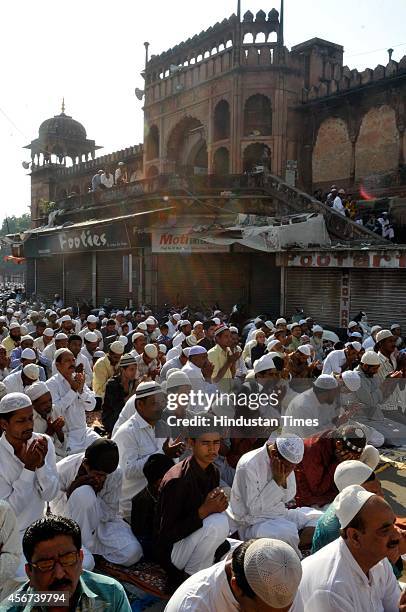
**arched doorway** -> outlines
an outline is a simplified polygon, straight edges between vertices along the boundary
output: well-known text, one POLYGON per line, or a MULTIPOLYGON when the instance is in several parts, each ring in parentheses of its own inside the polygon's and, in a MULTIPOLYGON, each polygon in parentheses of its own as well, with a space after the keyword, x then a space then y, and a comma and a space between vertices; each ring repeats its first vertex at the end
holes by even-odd
POLYGON ((263 166, 269 171, 271 171, 271 151, 269 147, 263 143, 255 143, 248 145, 244 151, 243 158, 243 171, 248 172, 252 171, 255 166, 263 166))
POLYGON ((208 162, 207 161, 207 148, 204 130, 204 127, 200 121, 193 117, 185 117, 173 129, 168 139, 167 148, 167 158, 174 163, 174 169, 177 173, 189 175, 207 173, 208 162))
POLYGON ((147 133, 145 138, 146 148, 146 160, 149 161, 159 158, 159 131, 157 125, 152 125, 149 129, 148 133, 147 133))
POLYGON ((215 175, 221 176, 229 174, 229 150, 225 147, 221 147, 215 151, 213 161, 213 169, 215 175))
POLYGON ((156 176, 158 176, 159 172, 157 167, 153 165, 148 168, 146 176, 148 177, 146 178, 152 178, 156 176))
POLYGON ((214 117, 214 141, 221 140, 229 138, 230 132, 230 115, 229 104, 226 100, 222 100, 215 106, 214 117))
POLYGON ((244 136, 264 136, 271 135, 272 131, 272 108, 270 99, 266 96, 262 94, 255 94, 247 99, 244 110, 244 136))

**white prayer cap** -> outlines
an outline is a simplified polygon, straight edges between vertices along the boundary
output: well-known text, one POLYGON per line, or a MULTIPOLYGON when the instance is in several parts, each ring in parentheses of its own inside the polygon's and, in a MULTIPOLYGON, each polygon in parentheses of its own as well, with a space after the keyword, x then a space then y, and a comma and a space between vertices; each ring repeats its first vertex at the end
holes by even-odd
POLYGON ((54 354, 54 361, 56 361, 58 357, 64 353, 67 353, 73 356, 73 353, 67 348, 59 348, 61 349, 57 349, 54 354))
POLYGON ((184 348, 183 348, 181 352, 182 352, 184 356, 189 357, 189 353, 191 349, 191 347, 186 347, 184 348))
POLYGON ((305 319, 301 319, 299 322, 299 324, 300 326, 304 324, 306 324, 306 320, 305 319))
POLYGON ((19 323, 15 321, 11 322, 9 326, 9 330, 16 329, 21 327, 19 323))
POLYGON ((67 321, 71 321, 72 320, 70 315, 63 315, 60 319, 60 323, 67 322, 67 321))
POLYGON ((287 323, 286 319, 282 318, 278 318, 276 321, 276 325, 280 325, 281 324, 286 325, 287 323))
POLYGON ((132 342, 133 342, 139 338, 145 338, 145 335, 141 332, 136 332, 131 336, 132 342))
POLYGON ((249 585, 257 597, 268 606, 278 609, 291 605, 296 595, 302 576, 302 566, 297 554, 291 546, 279 540, 267 538, 259 538, 249 545, 244 555, 244 574, 249 585))
POLYGON ((46 382, 40 381, 38 380, 38 381, 34 383, 25 390, 26 394, 30 398, 32 402, 36 400, 46 394, 50 392, 45 383, 46 382))
POLYGON ((101 325, 106 325, 108 321, 108 320, 107 318, 103 318, 101 323, 103 324, 101 325))
POLYGON ((13 314, 14 312, 15 311, 11 308, 7 308, 7 314, 13 314))
POLYGON ((156 325, 156 321, 155 321, 154 317, 150 317, 152 316, 148 317, 145 321, 145 324, 148 325, 156 325))
POLYGON ((271 339, 267 342, 268 352, 269 352, 278 344, 280 344, 280 341, 276 339, 271 339))
POLYGON ((267 327, 271 330, 275 329, 274 328, 273 322, 270 320, 266 320, 268 321, 264 321, 266 322, 264 323, 266 327, 267 327))
POLYGON ((14 393, 9 393, 2 398, 0 402, 0 414, 5 414, 21 409, 29 407, 32 405, 30 398, 26 394, 17 392, 12 392, 14 393))
POLYGON ((367 444, 364 449, 359 459, 373 470, 375 470, 378 465, 380 461, 380 457, 379 452, 373 445, 367 444))
POLYGON ((229 332, 236 333, 238 334, 239 333, 238 328, 234 326, 230 326, 229 330, 231 331, 229 332))
POLYGON ((55 339, 56 341, 61 340, 67 340, 68 338, 68 337, 65 333, 61 332, 57 334, 56 333, 55 339))
POLYGON ((191 325, 191 322, 188 320, 183 320, 179 322, 178 327, 180 328, 186 325, 191 325))
POLYGON ((36 354, 34 350, 30 348, 26 348, 22 351, 21 355, 21 359, 36 359, 36 354))
MULTIPOLYGON (((131 314, 131 311, 127 310, 124 310, 124 316, 129 316, 127 315, 131 314)), ((100 316, 100 311, 99 314, 100 316)))
POLYGON ((272 358, 269 354, 264 354, 261 358, 255 361, 254 368, 254 374, 260 373, 260 372, 271 369, 275 369, 275 365, 272 358))
POLYGON ((21 342, 28 340, 32 340, 33 342, 34 338, 30 335, 28 334, 21 337, 21 342))
POLYGON ((371 350, 369 350, 365 352, 361 358, 361 363, 372 366, 382 365, 378 355, 375 351, 371 350))
POLYGON ((362 337, 363 337, 361 333, 357 332, 352 332, 350 337, 353 338, 358 338, 362 339, 362 337))
POLYGON ((189 377, 182 371, 179 370, 172 373, 168 376, 166 381, 167 383, 167 390, 175 387, 182 386, 192 386, 189 377))
POLYGON ((86 320, 89 323, 96 323, 98 322, 98 318, 94 315, 89 315, 86 320))
POLYGON ((390 328, 390 330, 400 329, 401 328, 400 324, 395 324, 397 323, 393 324, 392 324, 390 328))
POLYGON ((221 322, 219 318, 217 317, 213 317, 212 321, 217 325, 220 325, 221 322))
POLYGON ((128 340, 127 336, 121 335, 120 335, 117 340, 122 343, 124 347, 128 344, 128 340))
POLYGON ((28 364, 23 368, 23 372, 29 379, 34 381, 38 380, 39 376, 39 366, 35 364, 28 364))
POLYGON ((227 325, 224 323, 220 323, 214 332, 214 337, 215 337, 219 334, 229 329, 227 325))
POLYGON ((166 373, 166 381, 172 373, 176 372, 180 372, 181 370, 178 368, 170 368, 166 373))
POLYGON ((203 354, 207 354, 207 351, 203 346, 197 345, 193 346, 192 346, 189 351, 189 357, 190 357, 203 354))
POLYGON ((52 311, 49 311, 48 317, 55 316, 57 316, 57 313, 56 312, 51 310, 52 311))
POLYGON ((105 352, 101 350, 94 351, 93 358, 101 358, 105 356, 105 352))
POLYGON ((28 334, 28 330, 26 326, 22 325, 21 324, 20 329, 21 335, 23 336, 28 334))
POLYGON ((167 352, 167 346, 164 344, 159 344, 159 351, 165 355, 167 352))
POLYGON ((89 331, 84 335, 84 339, 88 342, 95 343, 93 342, 98 342, 99 339, 96 333, 89 331))
POLYGON ((303 345, 299 346, 297 350, 304 354, 305 355, 309 357, 311 354, 311 350, 308 344, 303 345))
POLYGON ((278 451, 282 457, 288 461, 293 464, 298 464, 302 461, 304 453, 304 446, 303 439, 295 434, 287 434, 282 437, 278 437, 276 440, 276 446, 278 451))
POLYGON ((42 334, 48 337, 53 337, 54 335, 54 330, 51 328, 46 328, 42 334))
POLYGON ((120 310, 116 312, 116 316, 120 316, 124 314, 125 313, 121 310, 120 310))
POLYGON ((194 335, 190 335, 186 337, 186 342, 188 346, 192 347, 196 345, 197 344, 197 340, 195 336, 194 335))
POLYGON ((337 488, 340 492, 347 487, 353 485, 361 485, 366 482, 373 472, 371 468, 361 461, 355 460, 345 460, 337 465, 334 475, 334 481, 337 488))
POLYGON ((158 355, 158 351, 157 347, 153 344, 146 344, 144 348, 144 351, 147 356, 153 359, 155 359, 158 355))
POLYGON ((99 314, 98 312, 99 317, 101 316, 105 316, 106 314, 104 310, 99 310, 99 314))
POLYGON ((199 321, 195 321, 193 325, 193 328, 194 330, 197 326, 202 325, 204 324, 202 322, 198 320, 199 321))
POLYGON ((355 392, 359 390, 361 386, 361 378, 358 372, 349 370, 342 373, 342 379, 345 385, 351 392, 355 392))
MULTIPOLYGON (((254 321, 254 324, 262 323, 264 321, 260 318, 262 317, 256 317, 254 321)), ((217 310, 216 312, 218 312, 217 310)))
POLYGON ((361 351, 362 347, 361 343, 355 341, 353 342, 348 342, 344 345, 347 347, 351 347, 358 352, 361 351))
POLYGON ((376 342, 379 342, 388 338, 392 338, 393 336, 392 332, 391 331, 387 329, 382 329, 384 330, 379 331, 376 336, 376 342))
POLYGON ((342 490, 333 502, 336 515, 339 520, 341 528, 343 529, 348 526, 348 525, 360 511, 364 505, 374 494, 365 490, 364 488, 358 485, 351 485, 342 490))
POLYGON ((124 352, 124 347, 123 343, 118 340, 116 340, 111 344, 109 348, 110 352, 112 352, 118 355, 122 355, 124 352))
POLYGON ((292 330, 296 327, 300 327, 300 323, 296 322, 293 323, 289 325, 288 326, 289 329, 292 330))
POLYGON ((319 325, 314 325, 312 329, 312 332, 315 333, 321 333, 323 332, 323 328, 319 325))
POLYGON ((333 389, 338 387, 338 383, 334 376, 325 374, 321 374, 314 382, 314 385, 318 388, 326 390, 333 389))
POLYGON ((4 316, 0 316, 0 322, 5 323, 6 323, 6 318, 4 316))
POLYGON ((372 325, 371 331, 371 335, 382 330, 382 326, 378 325, 374 325, 373 327, 372 325))
POLYGON ((147 326, 145 322, 141 322, 137 325, 137 329, 144 331, 148 330, 147 329, 147 326))
POLYGON ((135 399, 141 399, 145 397, 158 394, 163 393, 162 389, 160 384, 154 381, 148 381, 142 382, 137 386, 135 393, 135 399))
POLYGON ((348 329, 350 329, 354 327, 358 326, 358 323, 354 321, 350 321, 348 325, 348 329))
POLYGON ((175 314, 171 315, 174 320, 178 322, 181 320, 181 315, 178 313, 173 313, 175 314))

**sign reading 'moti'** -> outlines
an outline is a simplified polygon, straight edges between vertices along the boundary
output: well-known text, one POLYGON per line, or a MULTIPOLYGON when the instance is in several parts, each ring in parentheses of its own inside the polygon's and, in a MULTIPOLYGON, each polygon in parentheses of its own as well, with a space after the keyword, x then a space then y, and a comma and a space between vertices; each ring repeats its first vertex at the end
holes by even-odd
POLYGON ((229 252, 229 246, 209 243, 194 237, 190 235, 187 231, 166 229, 152 231, 152 236, 151 245, 153 253, 186 253, 209 252, 229 252))

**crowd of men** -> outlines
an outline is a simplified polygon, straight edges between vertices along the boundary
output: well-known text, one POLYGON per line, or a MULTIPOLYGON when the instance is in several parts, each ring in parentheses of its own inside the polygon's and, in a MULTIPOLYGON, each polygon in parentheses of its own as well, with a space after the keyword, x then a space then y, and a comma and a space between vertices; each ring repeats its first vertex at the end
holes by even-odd
POLYGON ((168 578, 168 612, 286 611, 297 612, 406 612, 406 598, 398 583, 406 550, 406 520, 394 514, 376 476, 380 448, 406 445, 406 346, 399 324, 370 326, 364 312, 350 322, 344 341, 309 317, 278 318, 274 323, 261 315, 242 329, 228 323, 226 315, 217 310, 204 320, 188 320, 173 308, 165 320, 157 320, 149 309, 76 314, 57 295, 51 308, 36 312, 26 303, 8 303, 0 320, 0 560, 0 610, 16 611, 38 592, 66 593, 72 610, 109 609, 121 612, 131 610, 124 588, 111 577, 93 571, 101 559, 128 568, 142 560, 162 565, 168 578))

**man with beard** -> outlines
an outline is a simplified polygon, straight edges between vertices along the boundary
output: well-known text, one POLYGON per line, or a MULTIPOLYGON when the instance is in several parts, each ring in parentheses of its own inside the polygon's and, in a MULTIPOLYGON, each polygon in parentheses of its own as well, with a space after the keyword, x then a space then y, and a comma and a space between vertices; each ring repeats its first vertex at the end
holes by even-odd
POLYGON ((6 349, 8 358, 10 357, 12 350, 20 345, 21 337, 21 328, 20 324, 16 321, 12 321, 9 325, 9 334, 2 342, 2 346, 6 349))
POLYGON ((302 562, 303 576, 299 589, 304 605, 305 612, 344 612, 373 611, 403 612, 406 608, 406 593, 401 594, 400 588, 387 557, 399 549, 399 535, 395 527, 395 514, 385 500, 356 484, 344 489, 334 501, 335 509, 341 528, 341 537, 326 546, 302 562))
POLYGON ((2 605, 3 612, 27 612, 33 609, 32 603, 20 604, 24 594, 29 602, 29 596, 34 593, 54 592, 60 594, 60 600, 47 607, 48 612, 59 612, 65 610, 83 611, 108 609, 112 612, 132 612, 123 587, 112 578, 84 570, 82 566, 83 554, 80 528, 75 522, 68 518, 50 515, 37 521, 28 528, 23 539, 23 551, 27 560, 25 570, 29 580, 16 592, 17 596, 14 604, 10 597, 2 605))
POLYGON ((65 423, 64 418, 56 415, 52 405, 52 397, 45 383, 41 381, 37 381, 30 386, 26 388, 26 393, 31 400, 33 405, 34 433, 48 434, 53 441, 57 458, 65 457, 66 451, 65 436, 63 432, 63 428, 65 423))

